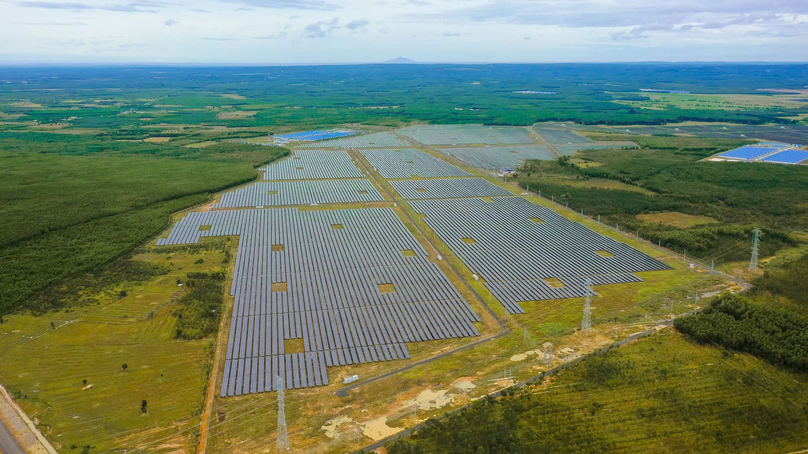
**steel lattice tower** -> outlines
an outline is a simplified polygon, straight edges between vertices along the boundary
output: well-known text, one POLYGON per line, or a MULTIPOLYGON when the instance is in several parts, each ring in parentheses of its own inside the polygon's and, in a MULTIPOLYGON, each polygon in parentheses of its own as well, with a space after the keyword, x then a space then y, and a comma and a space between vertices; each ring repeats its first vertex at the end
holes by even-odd
POLYGON ((592 293, 591 286, 592 282, 590 278, 586 278, 585 283, 586 300, 585 301, 584 314, 581 329, 584 333, 588 333, 591 329, 591 297, 592 293))
POLYGON ((760 228, 755 228, 752 252, 749 268, 750 270, 754 270, 758 268, 759 240, 760 242, 759 236, 760 232, 760 228))
POLYGON ((289 441, 285 416, 284 399, 284 380, 278 375, 276 381, 278 397, 278 411, 277 434, 277 447, 279 453, 286 453, 291 451, 289 441))

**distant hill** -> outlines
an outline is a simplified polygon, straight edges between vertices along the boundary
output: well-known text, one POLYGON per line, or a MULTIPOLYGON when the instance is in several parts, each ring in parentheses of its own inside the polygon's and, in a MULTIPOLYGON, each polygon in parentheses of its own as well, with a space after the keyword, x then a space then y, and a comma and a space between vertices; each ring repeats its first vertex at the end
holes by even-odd
POLYGON ((419 63, 415 61, 404 57, 398 57, 391 60, 389 60, 383 63, 392 64, 408 64, 419 63))

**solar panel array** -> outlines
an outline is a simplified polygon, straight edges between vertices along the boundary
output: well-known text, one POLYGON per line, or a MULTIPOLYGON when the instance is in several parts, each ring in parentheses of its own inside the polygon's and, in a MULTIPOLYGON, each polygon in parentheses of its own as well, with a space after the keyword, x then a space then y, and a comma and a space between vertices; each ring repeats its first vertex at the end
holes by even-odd
POLYGON ((451 155, 475 167, 487 169, 515 168, 520 165, 522 161, 530 159, 549 160, 555 159, 555 155, 546 147, 542 146, 494 146, 490 147, 456 148, 438 149, 438 151, 451 155))
POLYGON ((313 141, 336 138, 343 137, 355 134, 353 131, 338 131, 316 130, 314 131, 310 131, 294 133, 279 135, 275 135, 274 138, 281 141, 313 141))
POLYGON ((529 144, 534 143, 527 130, 519 127, 501 126, 466 125, 424 125, 405 128, 397 132, 423 144, 431 145, 478 144, 529 144))
POLYGON ((263 168, 265 180, 294 180, 315 179, 360 178, 365 176, 361 170, 356 166, 347 152, 340 150, 331 151, 325 150, 295 150, 294 155, 283 160, 263 168))
POLYGON ((504 197, 488 202, 478 199, 463 199, 414 201, 409 203, 415 211, 426 215, 425 220, 441 239, 472 271, 480 276, 485 285, 506 308, 510 313, 525 313, 519 302, 585 296, 584 278, 590 277, 595 285, 641 281, 633 272, 671 269, 667 265, 625 244, 599 234, 576 222, 570 221, 552 210, 532 203, 521 197, 504 197), (557 278, 565 286, 556 289, 544 279, 557 278))
POLYGON ((474 336, 479 334, 472 323, 481 321, 436 264, 428 260, 426 252, 391 208, 380 208, 322 211, 299 211, 293 207, 268 210, 244 210, 192 212, 176 224, 167 238, 158 240, 158 246, 195 243, 202 237, 239 235, 239 240, 231 292, 235 299, 229 335, 221 395, 230 396, 275 390, 274 375, 284 376, 287 388, 299 388, 328 384, 327 368, 332 366, 408 358, 407 342, 474 336), (289 352, 284 340, 303 339, 303 351, 289 352))
POLYGON ((214 208, 239 208, 263 206, 280 206, 310 204, 327 204, 383 201, 383 197, 368 179, 349 179, 344 180, 287 181, 277 182, 260 182, 223 194, 221 200, 214 208))
POLYGON ((512 196, 513 194, 501 187, 497 186, 482 178, 458 178, 453 179, 409 180, 395 180, 389 182, 403 198, 408 200, 421 199, 448 198, 483 197, 500 196, 512 196))
POLYGON ((341 148, 345 149, 352 148, 394 147, 406 147, 410 145, 394 136, 393 134, 384 132, 351 137, 348 137, 317 142, 316 144, 303 144, 298 146, 301 148, 312 148, 316 147, 337 148, 341 148))
POLYGON ((365 149, 360 151, 371 165, 375 169, 386 179, 395 179, 410 178, 414 176, 423 178, 434 177, 469 176, 469 173, 447 162, 437 158, 429 154, 413 148, 400 148, 395 150, 389 149, 365 149))
POLYGON ((533 129, 537 132, 548 142, 554 144, 566 144, 570 143, 574 144, 592 142, 592 140, 578 134, 572 130, 568 129, 565 127, 545 125, 536 125, 533 129))
POLYGON ((796 149, 788 149, 762 159, 761 161, 788 164, 798 164, 808 159, 808 151, 796 149))

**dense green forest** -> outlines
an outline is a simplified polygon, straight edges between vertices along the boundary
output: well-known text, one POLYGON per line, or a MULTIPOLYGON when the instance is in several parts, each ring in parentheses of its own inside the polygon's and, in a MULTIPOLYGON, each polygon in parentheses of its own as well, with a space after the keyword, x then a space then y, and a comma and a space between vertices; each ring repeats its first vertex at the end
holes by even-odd
POLYGON ((808 319, 788 310, 776 310, 750 303, 746 298, 740 295, 729 294, 714 300, 708 308, 699 314, 677 319, 674 327, 700 342, 720 345, 733 350, 750 353, 780 366, 808 373, 808 319))
MULTIPOLYGON (((808 107, 757 109, 698 109, 671 107, 661 110, 636 108, 616 101, 646 101, 649 97, 638 90, 645 88, 684 90, 700 93, 755 93, 762 87, 801 88, 808 83, 804 65, 617 64, 497 65, 379 65, 241 68, 0 68, 0 79, 11 82, 0 86, 0 101, 25 99, 42 104, 44 108, 2 107, 7 114, 23 114, 22 120, 52 123, 71 117, 75 127, 111 129, 161 123, 182 124, 214 124, 221 109, 257 112, 249 117, 229 120, 227 125, 243 127, 314 127, 350 123, 398 125, 403 122, 474 123, 528 125, 538 121, 574 121, 582 123, 627 124, 656 124, 687 120, 722 121, 757 124, 775 121, 792 122, 784 118, 808 111, 808 107), (76 99, 87 99, 88 92, 94 95, 79 115, 73 111, 76 99), (554 94, 522 94, 523 90, 536 90, 554 94), (125 85, 126 91, 116 90, 125 85)), ((132 138, 144 134, 135 127, 128 132, 132 138)))
POLYGON ((170 151, 178 156, 158 157, 161 153, 149 152, 154 146, 146 144, 139 146, 96 143, 86 138, 62 141, 56 136, 47 141, 25 141, 19 138, 0 137, 3 148, 0 159, 6 178, 0 179, 0 196, 6 201, 0 209, 4 224, 0 239, 0 313, 5 313, 24 305, 38 311, 59 307, 60 302, 40 299, 28 300, 37 292, 72 275, 91 270, 131 250, 166 227, 171 213, 207 201, 210 193, 241 183, 253 180, 256 176, 255 166, 288 155, 288 149, 234 145, 232 151, 207 151, 213 158, 187 158, 197 154, 198 150, 176 147, 170 151), (105 145, 123 152, 105 151, 105 145))
POLYGON ((222 313, 224 300, 224 290, 223 283, 226 277, 226 272, 213 272, 209 273, 199 272, 197 273, 188 273, 188 279, 184 282, 191 291, 179 299, 179 307, 172 313, 177 319, 175 337, 183 339, 200 339, 215 333, 222 313))
POLYGON ((786 297, 791 303, 788 307, 808 317, 808 254, 797 260, 778 268, 766 268, 764 275, 754 281, 755 288, 757 296, 770 299, 780 297, 786 297))
POLYGON ((515 178, 521 184, 588 214, 604 216, 605 221, 641 235, 645 238, 680 251, 686 250, 700 258, 719 263, 748 257, 754 226, 763 228, 761 253, 765 256, 799 241, 789 232, 808 229, 808 166, 772 166, 742 163, 734 165, 699 160, 719 151, 733 148, 745 142, 736 140, 677 137, 636 136, 612 134, 590 135, 599 140, 634 140, 641 149, 580 151, 573 159, 563 157, 556 161, 529 161, 520 169, 515 178), (695 225, 685 229, 639 219, 635 215, 653 212, 680 212, 714 218, 719 224, 695 225), (642 189, 646 192, 589 187, 584 184, 589 179, 615 180, 642 189))

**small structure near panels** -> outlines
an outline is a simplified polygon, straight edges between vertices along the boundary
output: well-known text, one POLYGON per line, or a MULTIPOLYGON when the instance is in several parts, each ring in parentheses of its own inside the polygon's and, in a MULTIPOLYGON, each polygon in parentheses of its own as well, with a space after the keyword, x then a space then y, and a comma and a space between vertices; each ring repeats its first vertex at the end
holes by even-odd
POLYGON ((520 197, 501 197, 489 202, 478 199, 463 199, 416 201, 408 202, 416 212, 425 214, 425 221, 460 259, 483 281, 485 285, 511 313, 525 313, 519 302, 563 298, 582 297, 586 295, 585 279, 590 277, 593 285, 599 285, 642 281, 633 272, 671 269, 667 265, 625 244, 601 235, 578 223, 569 220, 552 210, 532 203, 520 197))
POLYGON ((426 153, 413 148, 399 148, 397 149, 364 149, 360 151, 371 165, 375 169, 386 179, 405 179, 415 177, 427 178, 434 177, 470 176, 469 173, 451 164, 426 153))
POLYGON ((501 187, 497 186, 482 178, 456 178, 451 179, 411 180, 395 180, 389 182, 403 198, 409 200, 447 198, 488 197, 497 196, 512 196, 512 193, 501 187))
POLYGON ((366 176, 355 164, 348 153, 342 150, 329 151, 325 150, 296 150, 293 156, 263 168, 265 180, 296 180, 317 179, 360 178, 366 176))
POLYGON ((368 179, 350 179, 343 180, 260 182, 243 187, 223 194, 220 202, 212 208, 239 208, 265 206, 287 206, 291 205, 349 203, 383 201, 383 197, 368 179))
POLYGON ((276 386, 272 377, 284 377, 287 389, 325 385, 329 383, 327 368, 332 366, 409 358, 405 343, 479 335, 473 323, 481 320, 436 264, 428 260, 426 252, 391 208, 377 208, 327 211, 299 211, 293 207, 267 210, 244 210, 192 212, 176 224, 167 238, 158 240, 158 246, 196 243, 202 237, 240 235, 231 291, 235 298, 220 395, 229 396, 270 391, 276 386), (287 340, 302 339, 302 349, 287 348, 287 340))

